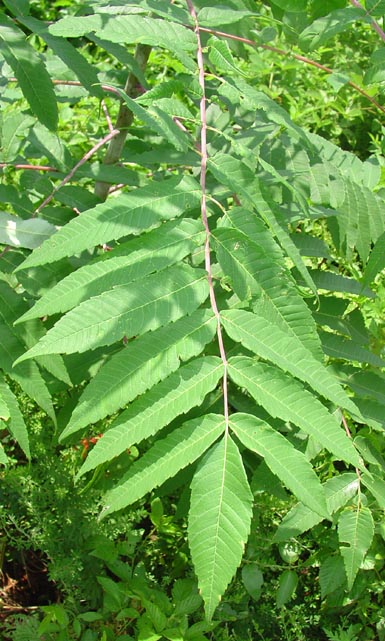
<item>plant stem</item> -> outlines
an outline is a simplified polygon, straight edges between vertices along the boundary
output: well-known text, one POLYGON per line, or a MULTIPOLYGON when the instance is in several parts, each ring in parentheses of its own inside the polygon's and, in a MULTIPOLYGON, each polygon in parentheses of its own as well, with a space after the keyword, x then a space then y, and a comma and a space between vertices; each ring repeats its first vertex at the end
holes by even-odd
POLYGON ((369 17, 371 21, 371 25, 376 32, 377 32, 381 39, 385 42, 385 33, 376 20, 371 16, 369 11, 366 11, 364 7, 362 5, 358 0, 350 0, 351 4, 355 7, 361 9, 366 12, 365 15, 369 17))
MULTIPOLYGON (((127 137, 129 127, 132 123, 134 117, 132 111, 121 101, 120 107, 116 122, 114 129, 119 130, 119 132, 110 143, 102 164, 114 164, 119 160, 127 137)), ((151 46, 139 44, 136 48, 135 55, 135 59, 143 72, 145 69, 151 49, 151 46)), ((133 98, 138 95, 138 80, 132 71, 128 76, 124 89, 124 91, 129 97, 133 98)), ((110 187, 110 183, 99 181, 95 185, 95 193, 101 200, 105 200, 109 192, 110 187)))
POLYGON ((206 231, 205 248, 205 265, 209 286, 210 298, 211 306, 217 321, 217 336, 220 354, 224 366, 223 381, 224 414, 226 434, 228 433, 229 417, 227 379, 227 358, 224 346, 222 333, 220 316, 216 300, 212 275, 210 248, 210 240, 211 234, 208 221, 207 212, 207 204, 206 181, 208 153, 207 150, 207 124, 204 65, 202 46, 200 36, 200 29, 195 9, 191 0, 187 0, 187 4, 192 18, 195 24, 195 31, 197 39, 197 58, 199 73, 199 82, 202 92, 202 97, 200 103, 200 108, 201 130, 200 136, 201 170, 200 178, 201 190, 201 217, 206 231))

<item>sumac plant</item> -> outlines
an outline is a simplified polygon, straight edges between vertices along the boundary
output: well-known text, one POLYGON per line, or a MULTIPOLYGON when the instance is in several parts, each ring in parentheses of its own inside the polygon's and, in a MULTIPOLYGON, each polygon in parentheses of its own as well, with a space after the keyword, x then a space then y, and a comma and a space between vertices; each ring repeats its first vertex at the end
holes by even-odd
MULTIPOLYGON (((260 68, 272 57, 285 53, 266 42, 287 35, 293 65, 313 73, 312 58, 339 33, 357 28, 379 47, 367 61, 364 83, 373 85, 370 95, 360 86, 372 118, 383 118, 383 109, 374 96, 385 73, 379 3, 320 2, 313 0, 225 0, 223 4, 198 0, 94 0, 74 2, 56 22, 45 22, 29 0, 4 0, 0 21, 2 133, 3 209, 0 213, 0 307, 1 421, 29 458, 28 436, 12 379, 56 421, 52 394, 63 391, 57 429, 62 446, 89 436, 91 428, 103 433, 80 467, 77 478, 107 471, 119 455, 135 445, 140 456, 122 458, 120 477, 104 496, 103 518, 129 506, 175 477, 190 487, 188 537, 192 561, 209 621, 242 560, 250 529, 254 493, 281 484, 297 498, 277 529, 276 541, 289 543, 320 523, 336 537, 320 561, 324 596, 338 588, 348 595, 357 578, 375 538, 379 539, 385 499, 383 342, 376 294, 385 260, 385 197, 381 179, 381 158, 360 158, 295 123, 281 104, 272 99, 260 68)), ((0 460, 7 465, 7 439, 0 460)))

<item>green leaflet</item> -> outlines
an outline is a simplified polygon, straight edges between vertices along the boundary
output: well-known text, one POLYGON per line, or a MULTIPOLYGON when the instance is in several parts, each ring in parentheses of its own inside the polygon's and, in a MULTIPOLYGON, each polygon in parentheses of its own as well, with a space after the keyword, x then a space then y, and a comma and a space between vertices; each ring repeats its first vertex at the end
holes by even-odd
POLYGON ((348 261, 352 260, 355 247, 364 263, 367 260, 372 240, 374 243, 384 231, 383 201, 364 185, 358 184, 347 178, 344 182, 345 192, 345 198, 342 204, 338 208, 337 220, 339 228, 340 240, 340 251, 344 251, 348 261))
POLYGON ((162 269, 180 261, 198 245, 203 243, 204 235, 200 221, 183 219, 168 222, 146 234, 132 240, 117 249, 123 251, 126 255, 115 256, 115 251, 109 252, 106 259, 95 261, 78 269, 59 282, 37 301, 33 307, 17 320, 17 324, 29 319, 66 311, 75 307, 85 300, 98 295, 112 287, 140 279, 148 274, 162 269))
POLYGON ((23 416, 19 408, 18 401, 0 374, 0 401, 0 405, 4 404, 7 411, 8 415, 4 415, 4 411, 0 407, 0 419, 7 419, 7 427, 12 436, 16 440, 28 459, 30 459, 30 453, 28 432, 24 420, 23 416))
POLYGON ((312 51, 326 42, 331 38, 347 29, 352 24, 358 20, 362 19, 365 15, 365 10, 352 7, 346 7, 348 8, 338 9, 329 13, 325 16, 318 19, 314 22, 301 33, 299 41, 299 45, 305 52, 312 51))
POLYGON ((235 292, 241 301, 252 299, 252 305, 256 312, 264 316, 290 335, 299 338, 308 349, 312 349, 318 342, 315 325, 309 309, 295 288, 289 276, 281 264, 277 264, 271 256, 267 255, 265 249, 247 238, 245 234, 237 230, 225 227, 217 229, 213 233, 215 241, 217 257, 225 275, 230 278, 235 292))
MULTIPOLYGON (((201 404, 208 393, 216 388, 219 380, 223 374, 223 366, 221 360, 217 357, 206 356, 192 361, 172 374, 134 402, 116 419, 109 429, 93 448, 80 471, 79 476, 99 465, 117 456, 133 445, 156 433, 178 416, 187 412, 193 407, 201 404)), ((69 427, 61 434, 61 440, 73 433, 77 429, 69 427)))
POLYGON ((213 36, 208 40, 210 62, 220 71, 221 71, 245 75, 237 66, 232 55, 230 48, 227 42, 213 36))
POLYGON ((352 340, 346 339, 339 335, 321 331, 320 335, 324 352, 330 357, 352 361, 356 361, 369 364, 375 367, 385 367, 385 361, 375 354, 366 349, 352 340))
POLYGON ((7 405, 4 397, 1 393, 1 389, 0 392, 0 420, 7 421, 10 417, 10 411, 7 405))
POLYGON ((102 99, 104 95, 103 89, 101 89, 96 67, 91 65, 79 52, 75 47, 63 38, 55 37, 49 33, 46 24, 29 16, 21 19, 19 17, 20 22, 33 32, 39 35, 64 63, 77 77, 90 94, 102 99))
POLYGON ((204 602, 207 619, 210 621, 223 593, 233 577, 240 562, 249 533, 252 513, 252 496, 238 448, 227 433, 222 440, 211 449, 203 460, 194 476, 191 486, 191 503, 188 528, 189 543, 193 562, 198 579, 199 588, 204 602))
POLYGON ((200 354, 206 344, 214 337, 216 329, 216 320, 210 310, 198 310, 191 315, 136 339, 110 358, 92 379, 80 398, 66 429, 71 432, 93 423, 126 405, 155 384, 164 379, 180 366, 180 362, 200 354))
POLYGON ((230 416, 230 426, 244 446, 263 457, 267 465, 296 496, 300 500, 323 518, 330 519, 323 488, 313 469, 303 453, 295 449, 293 445, 281 434, 257 417, 247 414, 240 413, 230 416))
POLYGON ((0 243, 6 245, 31 249, 35 249, 56 232, 56 228, 48 222, 39 218, 32 218, 24 220, 7 212, 0 211, 0 243))
POLYGON ((197 16, 198 18, 198 22, 201 26, 210 27, 220 27, 226 24, 234 24, 245 18, 256 14, 251 11, 240 9, 234 10, 226 6, 222 7, 219 5, 216 7, 202 7, 199 11, 197 16))
POLYGON ((306 390, 300 382, 274 367, 260 362, 256 362, 249 358, 240 356, 229 358, 229 375, 234 382, 248 391, 258 404, 263 406, 273 417, 278 417, 283 420, 292 422, 299 427, 306 433, 312 436, 325 448, 334 454, 337 458, 348 462, 355 466, 361 467, 360 457, 353 445, 336 419, 316 397, 306 390))
POLYGON ((196 39, 194 33, 186 28, 175 23, 137 15, 107 15, 103 14, 80 17, 69 16, 58 21, 49 27, 50 33, 57 36, 76 37, 95 31, 97 36, 115 43, 139 43, 168 49, 178 54, 182 52, 194 52, 196 48, 196 39))
POLYGON ((383 232, 376 242, 369 256, 361 282, 363 289, 371 284, 378 273, 385 268, 385 232, 383 232))
POLYGON ((284 370, 308 384, 316 391, 327 399, 353 412, 358 411, 340 385, 336 377, 321 363, 315 359, 312 355, 295 336, 290 335, 270 320, 270 322, 263 316, 259 316, 257 308, 254 313, 241 310, 226 310, 221 313, 222 324, 230 337, 263 358, 270 361, 284 370))
POLYGON ((342 557, 338 555, 331 556, 328 556, 321 564, 319 574, 319 579, 321 590, 321 595, 323 599, 329 594, 333 592, 338 588, 345 585, 346 581, 346 576, 342 557))
POLYGON ((157 106, 153 104, 145 108, 139 104, 118 87, 115 87, 115 91, 119 94, 130 110, 135 116, 143 122, 153 131, 157 133, 165 139, 178 150, 185 152, 189 149, 188 139, 185 132, 182 132, 173 119, 173 118, 157 106))
POLYGON ((104 501, 105 506, 101 514, 102 517, 130 505, 150 491, 172 477, 180 470, 186 467, 200 457, 220 435, 223 431, 224 425, 224 417, 211 414, 186 422, 163 439, 156 442, 139 460, 132 464, 129 471, 120 484, 106 494, 104 501))
POLYGON ((0 282, 0 363, 2 370, 19 383, 24 391, 39 404, 50 417, 55 421, 55 413, 53 408, 51 396, 38 368, 34 362, 24 363, 14 366, 14 359, 22 355, 25 351, 25 345, 19 330, 13 327, 14 320, 18 317, 21 309, 25 310, 25 304, 21 297, 4 282, 0 282))
POLYGON ((29 267, 57 261, 61 258, 75 255, 86 249, 115 240, 131 234, 136 235, 160 225, 163 220, 168 220, 183 214, 189 209, 199 206, 200 198, 200 187, 193 178, 186 176, 181 179, 176 177, 160 182, 152 182, 144 187, 134 190, 128 194, 122 194, 83 213, 73 219, 27 258, 17 269, 24 269, 29 267))
MULTIPOLYGON (((274 541, 277 542, 287 541, 294 538, 318 524, 323 519, 310 508, 302 503, 298 503, 285 516, 279 526, 274 536, 274 541)), ((327 507, 330 514, 332 514, 342 507, 356 495, 359 489, 359 480, 356 473, 345 473, 338 476, 328 479, 323 485, 325 493, 327 507)))
POLYGON ((76 308, 70 311, 30 350, 21 357, 20 361, 44 354, 83 352, 104 345, 109 345, 125 337, 130 338, 162 326, 194 311, 208 297, 208 285, 205 271, 181 264, 146 277, 141 280, 114 288, 82 303, 76 308))
POLYGON ((340 544, 340 552, 344 560, 345 570, 347 579, 348 589, 351 589, 358 571, 372 542, 374 531, 373 517, 369 508, 362 506, 346 509, 341 513, 338 522, 338 536, 340 544))
POLYGON ((52 82, 44 64, 36 52, 25 40, 25 34, 14 25, 13 21, 4 14, 0 12, 0 51, 16 76, 21 89, 33 112, 41 122, 50 130, 55 130, 57 126, 58 114, 56 99, 52 82))

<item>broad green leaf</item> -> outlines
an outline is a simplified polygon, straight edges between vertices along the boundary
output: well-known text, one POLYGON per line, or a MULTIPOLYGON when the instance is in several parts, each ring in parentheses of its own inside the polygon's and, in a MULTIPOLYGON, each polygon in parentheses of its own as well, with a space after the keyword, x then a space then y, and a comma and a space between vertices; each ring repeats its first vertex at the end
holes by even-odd
POLYGON ((355 341, 344 338, 336 334, 321 331, 320 335, 324 352, 330 357, 352 361, 356 361, 369 364, 375 367, 385 367, 385 361, 375 354, 357 344, 355 341))
POLYGON ((133 463, 121 483, 106 494, 104 500, 105 506, 102 512, 103 517, 113 512, 121 509, 133 503, 177 473, 180 470, 189 465, 202 455, 223 432, 224 420, 221 416, 210 414, 187 422, 169 434, 163 439, 156 442, 143 456, 133 463))
MULTIPOLYGON (((303 261, 300 253, 289 234, 282 224, 281 216, 278 208, 269 195, 267 187, 259 183, 256 196, 255 205, 256 209, 269 226, 283 249, 291 260, 303 279, 306 285, 315 296, 317 296, 317 289, 310 273, 303 261)), ((318 346, 314 346, 313 350, 316 355, 318 346)))
POLYGON ((319 578, 322 598, 324 598, 329 594, 333 592, 338 588, 344 585, 346 581, 346 577, 343 559, 340 555, 336 555, 332 556, 329 556, 324 560, 321 563, 319 574, 319 578))
POLYGON ((153 131, 157 133, 165 139, 178 150, 186 152, 189 146, 186 133, 181 131, 171 116, 166 113, 156 105, 152 104, 145 108, 131 98, 122 90, 117 87, 114 87, 115 90, 126 104, 129 109, 137 118, 143 122, 153 131))
POLYGON ((0 391, 0 420, 7 421, 10 417, 10 411, 7 405, 4 397, 1 393, 1 388, 0 391))
POLYGON ((109 252, 105 260, 98 260, 86 265, 71 273, 48 291, 31 309, 18 319, 18 323, 29 319, 66 311, 75 307, 85 300, 99 295, 105 291, 119 285, 137 280, 149 274, 178 262, 204 242, 204 233, 200 222, 186 219, 167 222, 145 235, 131 241, 118 248, 118 253, 127 254, 115 256, 115 251, 109 252))
MULTIPOLYGON (((8 422, 7 420, 7 427, 12 436, 17 442, 25 454, 28 459, 30 459, 29 439, 27 429, 21 411, 20 411, 17 399, 8 386, 0 373, 0 399, 1 397, 7 406, 10 417, 8 422)), ((4 418, 2 415, 0 418, 4 418)))
MULTIPOLYGON (((285 516, 281 522, 274 536, 274 541, 277 542, 287 541, 294 538, 318 524, 322 520, 319 515, 310 508, 302 503, 297 503, 285 516)), ((356 495, 359 489, 359 480, 356 473, 344 473, 340 475, 329 479, 323 484, 325 494, 327 507, 330 514, 334 513, 343 506, 356 495)))
POLYGON ((287 602, 291 600, 297 587, 298 581, 298 577, 297 573, 293 570, 284 570, 280 576, 278 589, 276 597, 277 608, 283 607, 287 602))
POLYGON ((216 320, 210 310, 198 310, 190 316, 185 317, 173 323, 136 339, 112 357, 99 371, 82 394, 67 427, 69 431, 76 430, 96 422, 132 401, 138 396, 179 368, 180 363, 200 354, 208 342, 214 337, 216 329, 216 320))
POLYGON ((332 12, 325 16, 318 19, 314 22, 301 33, 299 41, 299 46, 305 51, 312 51, 323 44, 336 35, 345 31, 353 24, 357 21, 365 17, 365 10, 352 7, 347 7, 332 12))
POLYGON ((252 496, 238 448, 227 433, 222 440, 211 449, 205 457, 194 476, 191 486, 191 503, 188 528, 189 544, 201 595, 204 601, 207 620, 211 620, 222 596, 240 563, 249 533, 252 513, 252 496))
POLYGON ((363 288, 359 281, 341 275, 330 271, 313 270, 309 270, 310 275, 318 289, 334 292, 351 293, 351 294, 362 295, 368 298, 374 298, 375 296, 372 290, 367 287, 363 288))
POLYGON ((34 347, 21 357, 20 361, 44 354, 83 352, 104 345, 109 345, 125 337, 130 338, 157 328, 193 312, 208 297, 208 286, 206 274, 202 269, 194 269, 183 263, 126 285, 118 286, 84 302, 61 318, 34 347))
POLYGON ((71 44, 63 38, 56 37, 50 34, 47 27, 43 22, 31 17, 25 17, 19 21, 34 33, 38 34, 54 52, 64 63, 67 67, 73 71, 81 83, 87 90, 90 94, 102 99, 104 95, 104 93, 100 86, 100 82, 97 74, 96 67, 90 64, 82 54, 71 44))
POLYGON ((263 574, 256 563, 248 564, 242 567, 242 580, 244 585, 249 595, 255 600, 259 600, 261 593, 261 589, 264 582, 263 574))
POLYGON ((285 11, 290 12, 302 12, 306 11, 308 2, 305 0, 272 0, 273 4, 278 6, 285 11))
POLYGON ((22 112, 12 110, 12 112, 4 114, 2 119, 1 138, 1 159, 5 162, 10 162, 15 160, 20 149, 27 139, 30 130, 33 125, 36 124, 36 119, 22 112))
POLYGON ((245 75, 237 66, 232 55, 229 45, 226 41, 215 37, 211 37, 208 42, 209 50, 209 59, 216 69, 223 72, 227 72, 245 75))
POLYGON ((385 13, 385 1, 383 0, 366 0, 365 4, 367 12, 373 17, 382 17, 385 13))
POLYGON ((13 21, 4 14, 0 12, 0 52, 13 71, 19 83, 21 89, 33 112, 37 117, 48 129, 55 130, 57 126, 58 114, 56 99, 52 82, 43 62, 35 51, 25 40, 25 34, 14 25, 13 21))
POLYGON ((29 0, 4 0, 5 5, 14 15, 18 17, 21 15, 27 15, 29 12, 29 0))
POLYGON ((347 579, 348 589, 351 589, 358 571, 372 542, 374 531, 373 517, 369 508, 362 506, 346 509, 341 513, 338 523, 338 535, 340 546, 340 552, 344 560, 345 570, 347 579))
MULTIPOLYGON (((223 366, 220 358, 207 356, 194 360, 170 375, 132 403, 112 424, 90 453, 79 473, 81 475, 99 465, 119 455, 131 446, 156 433, 181 414, 185 414, 193 407, 201 405, 208 393, 215 389, 223 373, 223 366)), ((61 440, 78 430, 76 427, 68 426, 61 435, 61 440)))
MULTIPOLYGON (((4 450, 4 448, 2 444, 0 442, 0 464, 7 466, 8 462, 8 458, 4 450)), ((1 426, 1 422, 0 424, 1 426)))
POLYGON ((55 416, 51 396, 38 368, 34 362, 26 363, 14 366, 14 360, 25 352, 25 346, 18 329, 13 326, 15 320, 20 314, 20 309, 24 310, 26 305, 22 298, 5 283, 0 281, 0 363, 2 368, 8 375, 19 383, 24 391, 39 404, 55 422, 55 416))
POLYGON ((229 375, 236 384, 246 389, 256 401, 260 405, 266 409, 272 417, 278 417, 283 420, 292 422, 308 434, 312 436, 325 448, 331 452, 339 459, 344 460, 356 466, 361 466, 359 456, 352 443, 336 419, 317 398, 304 388, 300 382, 274 367, 260 362, 256 362, 248 357, 230 357, 229 364, 229 375))
POLYGON ((343 375, 343 379, 348 383, 351 388, 357 395, 365 397, 372 397, 380 403, 385 405, 385 378, 381 372, 358 370, 360 371, 355 370, 351 375, 343 375))
POLYGON ((366 85, 383 82, 385 79, 385 51, 383 47, 374 51, 371 56, 369 62, 370 65, 366 72, 364 76, 364 84, 366 85))
POLYGON ((362 475, 362 483, 369 491, 376 500, 382 511, 385 509, 385 483, 383 477, 375 474, 371 471, 370 474, 366 473, 362 475))
POLYGON ((224 5, 218 5, 215 7, 202 7, 197 14, 199 26, 216 27, 228 24, 235 24, 244 18, 255 14, 251 11, 240 9, 235 10, 228 6, 224 5))
POLYGON ((194 52, 196 48, 196 39, 194 33, 185 27, 175 23, 137 15, 107 15, 102 14, 80 17, 67 16, 49 27, 50 33, 57 36, 76 37, 87 34, 94 31, 100 37, 115 43, 139 43, 168 49, 177 53, 181 50, 187 52, 194 52))
POLYGON ((299 338, 308 349, 313 352, 313 348, 318 346, 318 338, 315 324, 307 306, 293 284, 289 275, 281 264, 276 262, 268 255, 263 247, 248 239, 244 233, 230 228, 219 228, 213 232, 218 260, 223 270, 224 274, 230 278, 234 291, 241 300, 252 300, 253 309, 260 315, 273 322, 289 335, 299 338))
POLYGON ((379 274, 385 267, 385 231, 377 240, 369 256, 368 262, 367 262, 361 282, 363 288, 370 285, 374 280, 377 274, 379 274))
POLYGON ((181 179, 176 177, 160 182, 153 182, 145 187, 134 190, 128 194, 122 194, 81 214, 66 225, 50 239, 44 243, 39 249, 32 253, 18 269, 24 269, 29 267, 57 261, 61 258, 75 255, 86 249, 118 239, 131 234, 136 235, 160 225, 163 220, 168 220, 182 215, 189 209, 199 206, 200 200, 200 188, 194 179, 188 176, 181 179))
POLYGON ((45 220, 38 218, 32 218, 25 220, 6 212, 0 211, 0 243, 11 246, 32 249, 39 247, 42 243, 56 232, 56 228, 45 220))
POLYGON ((356 409, 340 385, 336 377, 321 363, 315 359, 312 355, 295 336, 290 335, 273 322, 269 321, 263 316, 259 316, 257 308, 254 313, 241 310, 226 310, 221 313, 222 324, 230 337, 259 356, 277 365, 286 372, 290 373, 311 386, 316 391, 327 399, 354 412, 356 409))
POLYGON ((323 518, 330 519, 323 488, 313 469, 303 453, 297 450, 285 437, 259 418, 248 414, 239 413, 230 416, 230 426, 244 446, 262 456, 273 473, 277 475, 286 486, 300 500, 323 518))

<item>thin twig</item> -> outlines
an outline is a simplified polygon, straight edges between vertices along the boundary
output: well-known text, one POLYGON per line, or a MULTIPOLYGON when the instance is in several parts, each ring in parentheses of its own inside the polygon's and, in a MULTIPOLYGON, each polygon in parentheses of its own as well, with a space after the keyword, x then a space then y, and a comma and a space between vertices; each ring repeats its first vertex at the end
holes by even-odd
MULTIPOLYGON (((261 48, 278 54, 285 57, 291 57, 308 65, 315 67, 328 74, 334 74, 334 70, 304 56, 269 45, 256 42, 252 40, 224 32, 202 27, 200 27, 200 31, 210 33, 219 37, 223 37, 244 43, 256 48, 261 48)), ((377 101, 368 94, 358 85, 350 80, 348 80, 347 84, 362 95, 378 109, 385 114, 385 107, 381 106, 377 101)))
MULTIPOLYGON (((341 420, 348 438, 352 440, 352 436, 345 417, 341 409, 341 420)), ((359 505, 360 503, 360 498, 361 478, 361 471, 356 467, 355 469, 358 480, 358 491, 359 505)))
MULTIPOLYGON (((58 79, 52 79, 51 81, 53 85, 60 86, 66 86, 83 87, 83 84, 79 81, 62 80, 58 79)), ((101 87, 106 93, 110 93, 116 95, 120 99, 121 97, 117 89, 109 85, 102 84, 101 87)), ((11 77, 6 81, 11 82, 18 82, 17 77, 11 77)))
POLYGON ((58 186, 56 186, 49 196, 43 201, 39 207, 35 210, 34 215, 38 214, 53 198, 58 191, 60 189, 67 183, 71 180, 77 170, 86 162, 91 158, 94 153, 113 138, 119 134, 119 130, 114 129, 88 151, 71 170, 60 183, 58 186))
POLYGON ((30 170, 43 171, 54 172, 58 172, 60 171, 56 168, 48 166, 35 165, 25 164, 17 164, 9 163, 5 162, 7 163, 0 163, 0 169, 8 167, 12 167, 13 169, 22 170, 30 170))
POLYGON ((203 58, 203 51, 200 36, 200 30, 196 12, 192 0, 187 0, 189 11, 195 25, 195 31, 197 39, 197 58, 199 73, 199 82, 202 92, 200 107, 201 131, 200 136, 201 170, 200 178, 201 190, 201 214, 206 233, 205 246, 205 266, 208 280, 211 306, 217 321, 217 335, 220 354, 224 366, 223 381, 224 413, 226 434, 228 432, 229 418, 229 411, 227 381, 227 370, 228 364, 222 334, 220 316, 216 300, 213 282, 211 262, 210 243, 211 234, 208 221, 207 212, 206 178, 208 157, 207 146, 207 124, 204 65, 203 58))
POLYGON ((376 20, 371 16, 369 11, 366 10, 358 0, 350 0, 351 4, 355 7, 361 9, 366 12, 365 13, 365 17, 366 16, 370 17, 371 25, 376 32, 377 32, 381 39, 385 42, 385 33, 376 20))
POLYGON ((104 100, 102 100, 101 103, 101 107, 105 116, 107 123, 109 131, 112 132, 114 128, 112 122, 108 109, 104 100))

